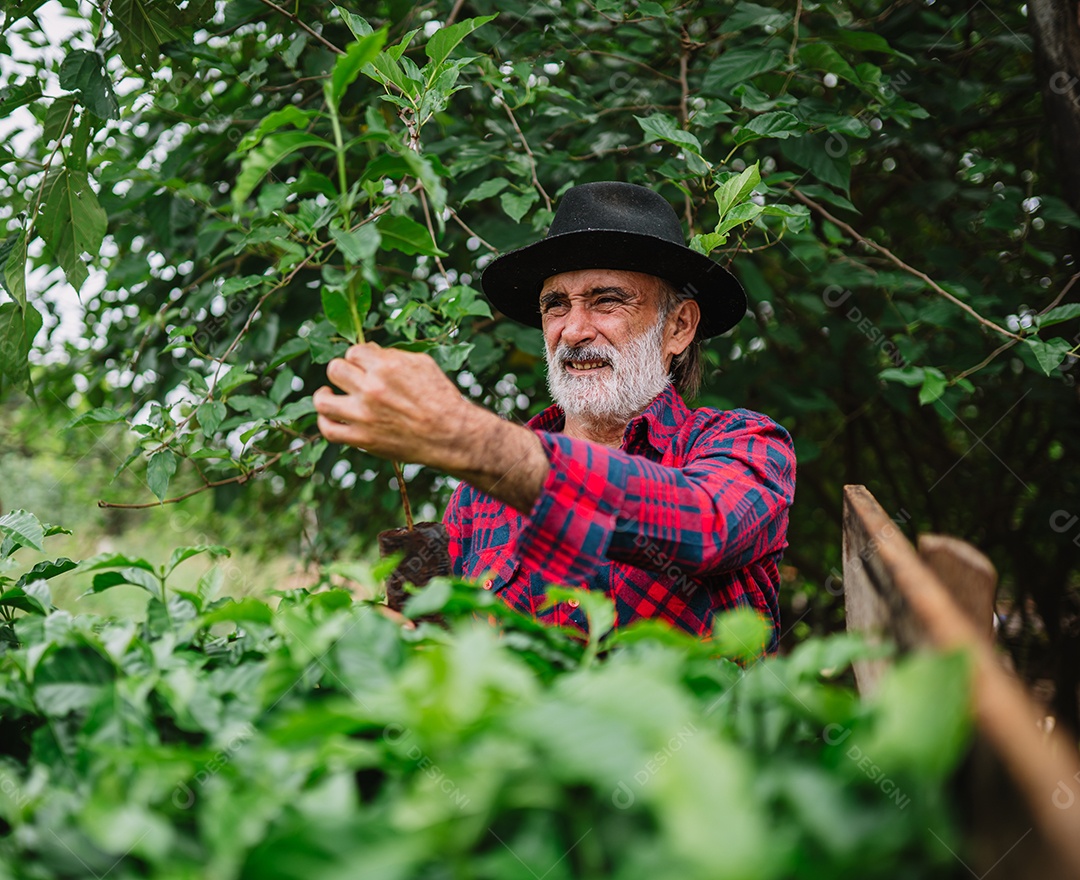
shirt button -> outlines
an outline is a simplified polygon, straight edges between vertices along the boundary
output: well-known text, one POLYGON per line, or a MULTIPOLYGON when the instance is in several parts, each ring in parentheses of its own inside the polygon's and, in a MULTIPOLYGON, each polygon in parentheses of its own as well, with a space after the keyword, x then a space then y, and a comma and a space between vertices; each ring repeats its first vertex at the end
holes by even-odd
POLYGON ((494 583, 493 579, 488 579, 484 582, 483 587, 484 589, 488 590, 492 589, 494 583))
POLYGON ((575 609, 579 607, 579 601, 571 599, 573 600, 568 600, 568 604, 571 608, 575 609))

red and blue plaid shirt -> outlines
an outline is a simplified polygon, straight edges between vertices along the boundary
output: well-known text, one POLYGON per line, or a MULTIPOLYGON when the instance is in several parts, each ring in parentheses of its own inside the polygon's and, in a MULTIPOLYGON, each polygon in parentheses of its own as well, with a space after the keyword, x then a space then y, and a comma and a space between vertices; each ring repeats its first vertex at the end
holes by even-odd
POLYGON ((656 618, 694 634, 709 635, 715 612, 748 605, 773 625, 769 651, 775 651, 779 630, 779 569, 794 491, 796 463, 789 433, 768 417, 748 410, 689 409, 671 384, 626 428, 620 450, 563 435, 564 414, 554 405, 530 420, 550 461, 550 470, 535 506, 527 517, 463 482, 456 488, 443 518, 450 535, 450 553, 455 574, 479 580, 511 606, 550 624, 588 630, 585 615, 572 601, 544 609, 546 585, 557 584, 603 591, 614 601, 617 628, 642 618, 656 618))

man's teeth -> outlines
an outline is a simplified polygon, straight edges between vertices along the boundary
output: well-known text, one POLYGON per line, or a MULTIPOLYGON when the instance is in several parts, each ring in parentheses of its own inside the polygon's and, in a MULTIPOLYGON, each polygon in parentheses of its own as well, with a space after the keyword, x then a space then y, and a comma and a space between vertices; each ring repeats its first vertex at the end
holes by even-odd
POLYGON ((567 361, 568 365, 579 370, 586 370, 595 369, 600 367, 607 366, 607 361, 598 360, 596 361, 567 361))

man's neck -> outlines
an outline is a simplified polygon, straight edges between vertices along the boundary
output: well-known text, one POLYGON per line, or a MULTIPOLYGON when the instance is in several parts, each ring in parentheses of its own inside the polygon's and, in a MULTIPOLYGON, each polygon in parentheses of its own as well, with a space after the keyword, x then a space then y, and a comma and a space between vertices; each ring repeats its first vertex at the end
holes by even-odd
POLYGON ((582 439, 608 446, 616 449, 621 446, 627 423, 605 423, 581 420, 567 414, 563 431, 563 435, 576 439, 582 439))

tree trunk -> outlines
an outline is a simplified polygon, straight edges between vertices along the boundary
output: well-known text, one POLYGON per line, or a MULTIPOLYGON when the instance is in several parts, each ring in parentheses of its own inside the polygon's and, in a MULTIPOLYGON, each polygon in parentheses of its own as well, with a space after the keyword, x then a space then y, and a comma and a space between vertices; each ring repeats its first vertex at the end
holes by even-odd
MULTIPOLYGON (((1053 151, 1064 198, 1075 211, 1080 212, 1080 95, 1080 4, 1075 0, 1029 0, 1028 13, 1033 41, 1037 75, 1042 94, 1046 116, 1050 124, 1053 151)), ((1080 231, 1072 230, 1071 237, 1074 248, 1080 250, 1080 231)))

